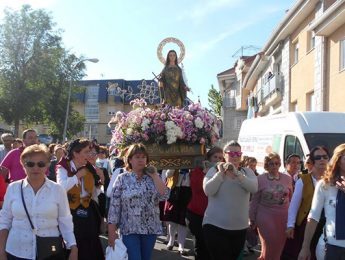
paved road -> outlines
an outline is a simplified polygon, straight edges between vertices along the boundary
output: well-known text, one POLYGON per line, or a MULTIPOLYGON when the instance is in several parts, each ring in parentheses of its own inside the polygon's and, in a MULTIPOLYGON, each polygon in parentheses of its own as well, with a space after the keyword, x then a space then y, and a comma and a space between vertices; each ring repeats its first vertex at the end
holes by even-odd
MULTIPOLYGON (((166 244, 164 244, 165 238, 165 236, 159 236, 157 240, 155 246, 152 258, 152 260, 171 260, 194 259, 193 254, 192 247, 193 249, 193 244, 192 240, 189 236, 186 241, 186 249, 188 253, 189 251, 189 256, 180 256, 177 250, 177 247, 174 247, 172 251, 168 251, 166 248, 166 244)), ((243 258, 245 260, 256 260, 260 253, 256 252, 252 254, 243 258)), ((105 249, 107 245, 107 237, 105 236, 101 236, 101 241, 105 251, 105 249)))
MULTIPOLYGON (((158 237, 154 250, 152 260, 172 260, 177 259, 175 260, 182 259, 194 259, 192 250, 193 246, 191 238, 187 238, 186 243, 186 249, 190 254, 190 256, 180 256, 177 250, 177 246, 171 251, 167 251, 165 243, 164 245, 165 237, 163 236, 160 237, 158 237)), ((257 259, 258 255, 259 255, 258 252, 257 252, 243 258, 246 260, 252 260, 257 259)))

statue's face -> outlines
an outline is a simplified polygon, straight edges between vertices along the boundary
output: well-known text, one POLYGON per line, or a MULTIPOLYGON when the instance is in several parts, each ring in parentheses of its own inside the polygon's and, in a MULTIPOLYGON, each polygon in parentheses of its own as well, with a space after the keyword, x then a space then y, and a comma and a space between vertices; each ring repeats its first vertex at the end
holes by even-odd
POLYGON ((176 54, 174 52, 170 52, 169 55, 169 61, 171 62, 175 62, 176 58, 176 54))

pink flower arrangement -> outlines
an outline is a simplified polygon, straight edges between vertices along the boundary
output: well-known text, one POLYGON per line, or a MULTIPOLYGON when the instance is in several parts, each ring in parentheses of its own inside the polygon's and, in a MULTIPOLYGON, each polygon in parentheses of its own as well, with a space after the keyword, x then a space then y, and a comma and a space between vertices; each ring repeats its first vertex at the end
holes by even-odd
POLYGON ((122 148, 134 143, 140 143, 148 144, 152 143, 165 144, 181 143, 194 144, 200 144, 211 145, 219 139, 219 127, 220 121, 213 115, 198 103, 193 103, 186 107, 182 108, 178 108, 167 106, 157 109, 153 109, 146 107, 146 103, 138 99, 132 102, 133 110, 128 113, 122 113, 122 117, 119 118, 113 131, 111 143, 117 147, 122 148))

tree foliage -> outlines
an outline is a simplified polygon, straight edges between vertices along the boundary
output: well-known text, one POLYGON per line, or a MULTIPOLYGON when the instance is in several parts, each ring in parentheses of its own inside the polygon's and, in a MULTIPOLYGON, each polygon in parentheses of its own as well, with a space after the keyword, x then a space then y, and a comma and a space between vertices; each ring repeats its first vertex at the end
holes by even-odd
MULTIPOLYGON (((15 134, 17 135, 20 121, 28 123, 38 122, 50 125, 57 135, 62 135, 62 131, 64 122, 67 100, 69 80, 75 80, 80 79, 83 75, 84 64, 82 62, 78 68, 73 67, 80 59, 74 55, 69 53, 62 46, 62 40, 60 36, 60 32, 56 29, 51 17, 45 10, 33 10, 29 5, 24 5, 20 11, 14 11, 10 9, 5 9, 5 16, 1 25, 0 23, 0 117, 9 124, 15 124, 15 134)), ((74 131, 71 132, 80 132, 79 128, 74 131)), ((70 108, 71 114, 76 113, 70 108)), ((71 128, 74 124, 70 123, 71 128)))
POLYGON ((220 91, 216 90, 213 85, 211 85, 211 89, 209 89, 208 96, 208 104, 210 107, 213 113, 214 113, 219 116, 221 116, 222 103, 222 97, 220 93, 220 91))

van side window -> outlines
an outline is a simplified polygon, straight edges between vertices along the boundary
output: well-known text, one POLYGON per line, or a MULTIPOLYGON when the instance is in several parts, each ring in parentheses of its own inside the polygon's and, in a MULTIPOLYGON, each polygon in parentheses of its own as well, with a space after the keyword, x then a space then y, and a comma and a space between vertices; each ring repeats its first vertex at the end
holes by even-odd
POLYGON ((302 148, 302 147, 297 137, 292 135, 287 135, 285 139, 284 148, 284 158, 281 158, 284 160, 288 155, 293 154, 291 153, 298 154, 302 159, 304 156, 302 148))

